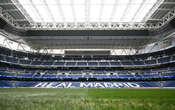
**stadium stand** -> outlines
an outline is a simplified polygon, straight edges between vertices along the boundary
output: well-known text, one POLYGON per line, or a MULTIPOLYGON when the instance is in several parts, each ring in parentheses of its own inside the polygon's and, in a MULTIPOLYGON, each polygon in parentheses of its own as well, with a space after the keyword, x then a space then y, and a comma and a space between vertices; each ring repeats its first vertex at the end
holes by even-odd
MULTIPOLYGON (((19 5, 18 5, 10 0, 9 2, 12 6, 17 7, 16 11, 20 13, 9 13, 14 17, 23 15, 21 19, 8 20, 11 19, 5 14, 4 7, 0 7, 0 11, 2 15, 0 18, 0 34, 4 42, 8 42, 9 47, 5 45, 0 46, 0 80, 17 81, 96 81, 100 82, 105 81, 160 81, 175 80, 175 57, 174 24, 175 19, 173 17, 165 19, 168 15, 164 14, 168 14, 175 11, 172 4, 171 9, 167 9, 170 13, 166 12, 162 14, 160 19, 158 11, 163 10, 159 6, 155 8, 156 4, 158 4, 165 8, 164 3, 167 4, 167 1, 156 1, 150 3, 144 2, 142 4, 149 4, 150 10, 147 10, 147 14, 145 13, 144 17, 137 13, 132 13, 133 17, 130 17, 127 11, 123 10, 123 16, 117 22, 112 20, 112 16, 108 17, 113 21, 108 22, 104 21, 92 22, 76 22, 77 24, 67 22, 63 21, 60 24, 54 21, 41 23, 44 21, 35 22, 32 13, 28 13, 28 8, 22 6, 25 1, 18 0, 19 5), (22 47, 26 46, 28 51, 21 51, 10 47, 12 43, 22 47), (126 51, 134 50, 134 52, 130 54, 121 55, 122 52, 119 50, 126 51), (58 50, 60 51, 55 54, 48 52, 49 48, 51 51, 58 50), (125 21, 124 16, 129 16, 128 18, 132 18, 134 19, 125 21), (112 54, 116 51, 121 54, 112 54), (154 11, 153 8, 157 9, 161 9, 157 11, 154 11), (156 16, 150 16, 151 13, 156 16), (149 14, 149 18, 145 17, 149 14), (63 54, 60 53, 64 50, 63 54)), ((136 4, 142 9, 141 3, 136 4)), ((131 1, 126 1, 131 4, 136 2, 131 1)), ((3 5, 5 1, 1 1, 3 5)), ((38 11, 36 12, 40 15, 38 11)), ((173 13, 169 15, 174 15, 173 13)), ((47 3, 42 4, 46 5, 47 3)), ((102 20, 104 19, 98 18, 102 20)))
POLYGON ((36 53, 28 53, 17 51, 11 50, 7 48, 1 47, 0 56, 1 65, 0 68, 0 78, 4 80, 19 80, 50 81, 106 81, 157 81, 174 80, 175 76, 174 57, 175 47, 170 48, 165 50, 156 52, 137 55, 122 56, 110 55, 103 55, 97 56, 97 55, 89 57, 87 56, 83 57, 76 55, 72 56, 68 55, 68 56, 57 55, 53 57, 52 55, 47 55, 36 53), (167 51, 171 51, 171 53, 169 52, 167 56, 167 51))

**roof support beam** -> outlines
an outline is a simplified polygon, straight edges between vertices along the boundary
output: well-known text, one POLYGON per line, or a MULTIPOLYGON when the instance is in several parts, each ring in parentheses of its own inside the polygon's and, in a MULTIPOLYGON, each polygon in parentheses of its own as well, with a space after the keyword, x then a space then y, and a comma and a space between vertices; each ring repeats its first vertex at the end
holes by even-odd
POLYGON ((28 22, 28 20, 26 19, 16 19, 13 21, 21 22, 25 21, 28 22))
POLYGON ((110 17, 110 21, 112 21, 113 17, 114 15, 115 17, 115 14, 117 6, 118 1, 116 0, 115 1, 115 2, 113 6, 112 11, 110 17))
POLYGON ((161 25, 162 26, 166 24, 167 23, 169 22, 167 21, 173 20, 171 19, 175 18, 175 8, 174 8, 168 12, 162 19, 160 23, 161 25))
POLYGON ((137 11, 133 17, 131 21, 133 22, 135 20, 139 13, 139 11, 143 6, 146 0, 143 0, 137 11))
POLYGON ((73 17, 74 22, 76 23, 76 15, 74 7, 74 3, 73 0, 71 0, 71 6, 73 17))
POLYGON ((48 5, 45 0, 43 0, 44 5, 47 7, 47 10, 48 16, 49 14, 51 18, 54 23, 56 23, 56 22, 50 9, 48 5))
POLYGON ((122 15, 120 19, 120 21, 124 21, 122 20, 125 19, 125 17, 128 13, 129 6, 131 2, 131 0, 128 1, 130 2, 128 2, 123 14, 122 15))
POLYGON ((156 10, 161 11, 170 11, 170 9, 166 8, 159 8, 156 10))
POLYGON ((43 23, 45 23, 44 19, 43 18, 36 7, 33 2, 33 0, 30 0, 30 2, 33 8, 35 9, 43 23))
POLYGON ((63 23, 65 23, 65 19, 64 14, 62 8, 62 6, 60 4, 60 0, 56 0, 54 1, 58 4, 55 5, 58 5, 58 13, 59 11, 62 18, 63 23))
POLYGON ((8 23, 12 25, 13 27, 18 28, 19 28, 19 24, 18 23, 14 21, 14 19, 8 12, 4 12, 4 10, 0 5, 0 17, 2 17, 2 19, 3 19, 8 23))
POLYGON ((99 18, 99 22, 101 22, 103 12, 104 6, 104 2, 103 4, 104 0, 101 0, 101 4, 99 5, 101 5, 100 9, 99 18))
POLYGON ((143 20, 144 21, 145 21, 151 17, 152 16, 154 16, 153 13, 156 13, 157 10, 160 5, 163 5, 161 4, 165 1, 163 0, 158 0, 155 5, 154 5, 149 13, 147 13, 147 14, 143 20))
POLYGON ((7 5, 18 5, 20 3, 0 3, 0 5, 4 5, 2 6, 7 5))
POLYGON ((89 24, 90 14, 90 0, 85 0, 85 5, 84 3, 85 7, 85 20, 87 24, 89 24))
POLYGON ((14 6, 24 15, 24 16, 28 21, 30 24, 34 24, 34 21, 33 20, 23 7, 22 4, 20 4, 18 0, 10 0, 14 3, 15 3, 19 4, 14 6))
POLYGON ((175 2, 163 2, 162 4, 170 5, 174 5, 175 3, 175 2))
POLYGON ((8 9, 4 10, 4 12, 16 12, 20 10, 17 9, 8 9))
POLYGON ((148 21, 161 21, 161 19, 148 19, 148 21))

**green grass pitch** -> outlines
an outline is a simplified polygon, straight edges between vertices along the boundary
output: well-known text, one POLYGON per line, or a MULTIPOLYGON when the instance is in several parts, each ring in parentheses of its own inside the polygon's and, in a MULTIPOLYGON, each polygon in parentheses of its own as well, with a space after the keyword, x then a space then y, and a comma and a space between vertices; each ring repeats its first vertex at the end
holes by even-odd
POLYGON ((175 110, 175 89, 75 89, 69 89, 35 88, 11 88, 7 89, 0 89, 0 110, 175 110))

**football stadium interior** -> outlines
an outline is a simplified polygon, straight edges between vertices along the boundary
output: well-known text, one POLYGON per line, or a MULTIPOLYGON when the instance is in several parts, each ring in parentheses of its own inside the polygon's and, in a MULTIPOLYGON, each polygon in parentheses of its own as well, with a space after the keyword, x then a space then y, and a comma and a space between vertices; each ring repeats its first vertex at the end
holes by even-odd
POLYGON ((137 110, 175 110, 175 92, 173 88, 175 88, 175 0, 0 0, 0 101, 0 110, 22 110, 20 109, 34 110, 59 110, 128 110, 132 109, 137 110), (11 105, 15 100, 14 106, 8 106, 8 101, 11 105), (50 88, 63 88, 61 89, 48 89, 50 88), (126 88, 124 89, 115 89, 117 88, 126 88), (67 108, 66 104, 70 105, 67 108))

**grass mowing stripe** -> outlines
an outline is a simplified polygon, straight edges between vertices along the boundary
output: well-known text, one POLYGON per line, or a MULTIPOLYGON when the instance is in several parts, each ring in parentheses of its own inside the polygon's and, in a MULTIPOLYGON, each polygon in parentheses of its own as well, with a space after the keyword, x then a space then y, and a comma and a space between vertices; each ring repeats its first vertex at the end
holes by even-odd
POLYGON ((39 88, 12 88, 8 89, 0 89, 0 110, 55 110, 175 110, 175 90, 173 89, 91 89, 69 89, 39 88))

